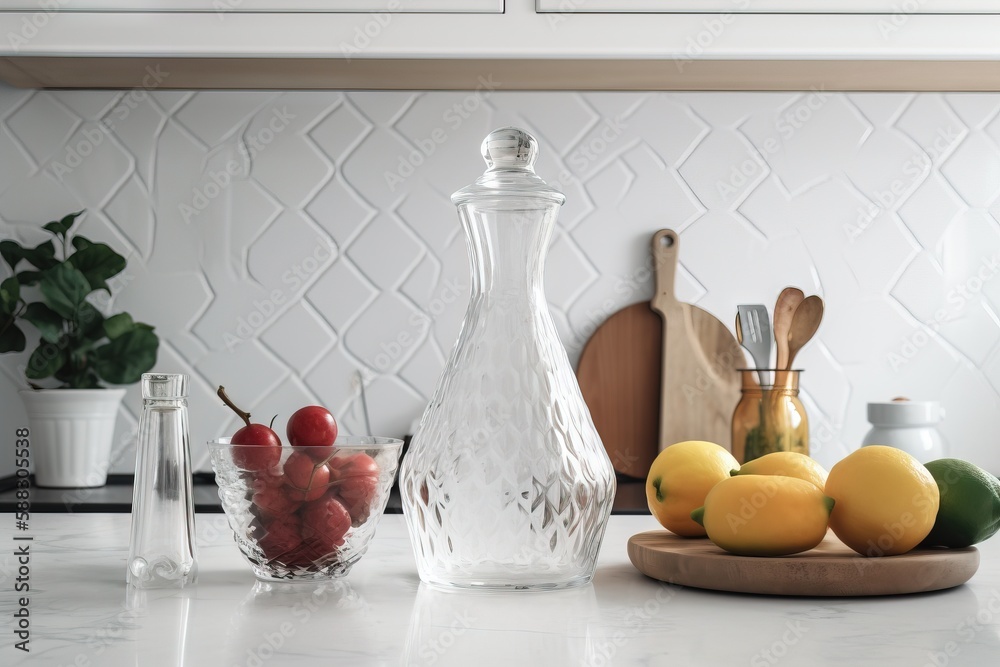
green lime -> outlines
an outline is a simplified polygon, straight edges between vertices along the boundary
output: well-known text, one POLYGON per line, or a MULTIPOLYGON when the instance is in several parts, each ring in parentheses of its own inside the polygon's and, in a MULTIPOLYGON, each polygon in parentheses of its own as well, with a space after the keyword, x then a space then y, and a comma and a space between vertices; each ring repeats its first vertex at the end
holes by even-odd
POLYGON ((940 505, 934 526, 921 546, 940 546, 958 548, 967 547, 990 538, 1000 529, 1000 480, 974 464, 956 459, 941 459, 927 463, 926 467, 934 478, 940 490, 940 505))

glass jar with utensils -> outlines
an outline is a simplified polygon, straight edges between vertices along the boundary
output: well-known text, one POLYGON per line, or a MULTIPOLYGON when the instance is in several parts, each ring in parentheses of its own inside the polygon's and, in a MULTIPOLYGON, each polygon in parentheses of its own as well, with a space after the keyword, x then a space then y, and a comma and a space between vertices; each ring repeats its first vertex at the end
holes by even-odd
POLYGON ((734 412, 732 422, 732 453, 739 462, 743 463, 773 452, 790 451, 809 455, 809 430, 807 413, 799 397, 800 370, 791 368, 796 355, 814 336, 822 319, 824 308, 823 300, 817 296, 806 297, 800 289, 789 287, 782 291, 775 304, 773 323, 766 307, 762 305, 739 305, 736 323, 737 339, 750 352, 756 368, 741 370, 741 399, 734 412), (771 365, 772 332, 776 351, 775 364, 771 365))

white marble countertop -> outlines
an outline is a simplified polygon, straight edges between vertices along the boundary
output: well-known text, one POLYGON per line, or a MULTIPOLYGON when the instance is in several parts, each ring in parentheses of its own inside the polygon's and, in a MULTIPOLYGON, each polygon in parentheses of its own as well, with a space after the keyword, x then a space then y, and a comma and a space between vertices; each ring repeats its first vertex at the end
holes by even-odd
POLYGON ((775 598, 718 593, 664 585, 639 575, 627 559, 625 541, 633 533, 658 528, 651 516, 613 516, 593 585, 574 590, 543 593, 452 593, 433 590, 419 584, 402 516, 385 516, 369 552, 343 583, 258 585, 237 550, 222 515, 198 515, 200 582, 187 590, 149 592, 144 599, 128 599, 124 578, 129 514, 33 514, 30 543, 30 654, 16 649, 11 620, 20 594, 13 593, 18 571, 13 514, 0 514, 0 614, 4 619, 1 665, 174 667, 188 665, 264 667, 294 665, 557 665, 752 665, 817 665, 996 666, 1000 660, 1000 539, 983 545, 981 569, 967 585, 940 593, 882 598, 824 599, 775 598))

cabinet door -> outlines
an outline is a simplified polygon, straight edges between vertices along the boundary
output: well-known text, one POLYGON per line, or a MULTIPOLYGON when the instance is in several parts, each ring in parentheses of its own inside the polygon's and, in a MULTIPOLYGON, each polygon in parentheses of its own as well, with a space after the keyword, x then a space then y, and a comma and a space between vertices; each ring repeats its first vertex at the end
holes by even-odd
POLYGON ((1000 0, 536 0, 536 11, 541 12, 569 14, 576 13, 783 13, 908 15, 925 13, 934 14, 951 14, 972 13, 989 14, 1000 13, 1000 0))
POLYGON ((50 11, 159 12, 169 11, 186 12, 311 12, 315 13, 334 12, 384 12, 503 13, 503 0, 0 0, 0 11, 50 11))

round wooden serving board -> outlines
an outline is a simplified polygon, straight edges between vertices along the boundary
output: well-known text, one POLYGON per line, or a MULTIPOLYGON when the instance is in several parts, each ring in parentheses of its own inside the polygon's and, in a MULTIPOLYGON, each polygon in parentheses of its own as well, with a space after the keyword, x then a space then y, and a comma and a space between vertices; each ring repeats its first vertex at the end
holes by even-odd
POLYGON ((961 549, 919 549, 900 556, 869 558, 858 555, 841 542, 830 532, 819 546, 807 552, 786 557, 744 557, 727 553, 704 538, 683 538, 666 531, 652 531, 633 535, 628 542, 628 554, 634 566, 648 577, 674 584, 722 591, 771 595, 844 597, 906 594, 939 590, 958 586, 969 580, 977 571, 980 560, 979 551, 973 547, 961 549))

